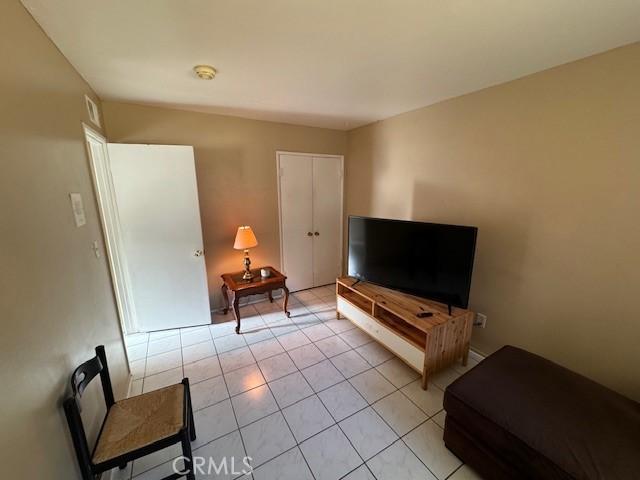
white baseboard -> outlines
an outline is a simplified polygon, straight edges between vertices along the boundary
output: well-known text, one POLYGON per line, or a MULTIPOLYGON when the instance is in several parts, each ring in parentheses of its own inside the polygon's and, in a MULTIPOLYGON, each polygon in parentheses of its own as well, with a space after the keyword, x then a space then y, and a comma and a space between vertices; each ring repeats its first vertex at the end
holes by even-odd
POLYGON ((486 356, 470 348, 469 353, 469 358, 474 361, 479 363, 480 362, 486 358, 486 356))
POLYGON ((129 374, 126 399, 127 397, 128 399, 131 395, 132 388, 134 379, 132 374, 129 374))

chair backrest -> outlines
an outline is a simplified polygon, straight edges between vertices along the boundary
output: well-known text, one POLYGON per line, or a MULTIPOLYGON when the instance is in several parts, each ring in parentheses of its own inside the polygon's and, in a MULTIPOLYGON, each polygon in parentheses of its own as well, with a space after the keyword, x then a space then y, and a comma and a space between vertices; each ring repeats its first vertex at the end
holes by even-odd
POLYGON ((96 356, 77 367, 72 374, 71 379, 71 386, 74 397, 81 398, 86 388, 95 377, 100 374, 107 410, 114 404, 114 398, 106 357, 104 346, 100 345, 95 348, 96 356))
POLYGON ((77 455, 83 479, 93 478, 93 473, 91 467, 91 455, 88 444, 80 413, 81 409, 79 401, 90 382, 99 374, 101 379, 107 412, 115 402, 108 368, 104 346, 95 347, 96 356, 77 367, 71 375, 71 382, 72 396, 66 399, 63 404, 75 450, 77 455))

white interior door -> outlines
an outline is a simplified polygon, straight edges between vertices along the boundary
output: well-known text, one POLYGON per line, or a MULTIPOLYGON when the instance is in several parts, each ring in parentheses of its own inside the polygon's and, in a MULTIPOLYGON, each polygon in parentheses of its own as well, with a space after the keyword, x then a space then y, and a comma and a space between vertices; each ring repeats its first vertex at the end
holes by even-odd
POLYGON ((124 250, 129 272, 139 330, 152 331, 210 323, 210 312, 196 181, 193 147, 187 146, 107 144, 124 250))
POLYGON ((313 212, 312 203, 313 199, 312 186, 313 160, 311 156, 280 154, 278 158, 281 236, 281 249, 283 273, 287 276, 287 286, 292 292, 313 287, 313 212))
POLYGON ((314 231, 313 250, 314 264, 313 278, 314 287, 334 283, 341 270, 342 230, 342 157, 313 157, 313 227, 314 231))

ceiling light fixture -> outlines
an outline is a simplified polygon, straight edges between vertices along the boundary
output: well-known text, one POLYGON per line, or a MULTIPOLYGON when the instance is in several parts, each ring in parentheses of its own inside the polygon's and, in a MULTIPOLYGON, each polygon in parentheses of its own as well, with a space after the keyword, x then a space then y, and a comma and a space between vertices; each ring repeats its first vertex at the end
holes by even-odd
POLYGON ((217 73, 216 69, 209 65, 196 65, 193 69, 197 76, 201 79, 206 80, 210 80, 214 79, 217 73))

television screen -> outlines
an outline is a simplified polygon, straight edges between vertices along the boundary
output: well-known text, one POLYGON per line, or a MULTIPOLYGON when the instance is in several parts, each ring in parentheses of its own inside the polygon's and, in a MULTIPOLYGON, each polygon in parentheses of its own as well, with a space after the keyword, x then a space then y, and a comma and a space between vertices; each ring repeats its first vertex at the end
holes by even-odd
POLYGON ((349 216, 348 275, 358 279, 462 308, 466 308, 468 304, 477 232, 477 227, 463 226, 349 216))

